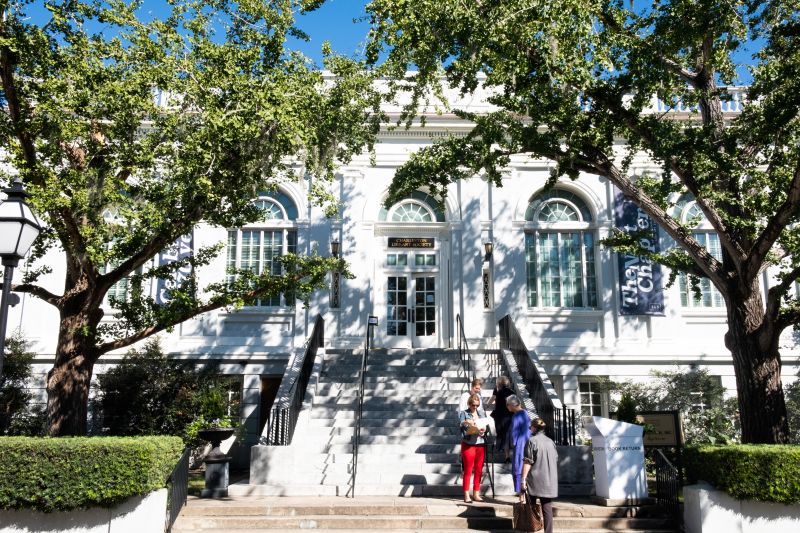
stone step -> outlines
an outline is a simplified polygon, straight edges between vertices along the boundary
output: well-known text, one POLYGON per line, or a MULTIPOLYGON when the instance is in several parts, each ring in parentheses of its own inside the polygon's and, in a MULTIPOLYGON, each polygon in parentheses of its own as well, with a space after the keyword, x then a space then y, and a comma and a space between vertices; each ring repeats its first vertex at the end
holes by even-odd
MULTIPOLYGON (((359 442, 359 446, 370 445, 399 445, 407 447, 405 448, 426 444, 446 444, 450 445, 459 444, 461 440, 460 434, 456 433, 441 435, 409 435, 400 430, 397 434, 391 435, 366 435, 363 431, 360 435, 359 442)), ((352 435, 335 435, 330 438, 329 443, 337 445, 352 443, 352 435)))
MULTIPOLYGON (((365 377, 365 383, 371 383, 382 378, 389 378, 404 381, 410 378, 445 378, 459 382, 466 383, 462 373, 449 368, 445 369, 435 368, 408 368, 399 366, 394 369, 386 369, 379 371, 368 371, 365 377)), ((337 368, 333 368, 324 371, 319 375, 323 379, 333 379, 347 381, 353 381, 359 377, 359 369, 337 368)))
MULTIPOLYGON (((511 524, 513 497, 486 498, 487 502, 468 504, 458 501, 461 487, 438 487, 439 490, 449 491, 452 496, 402 497, 358 496, 371 488, 381 490, 380 486, 357 484, 356 489, 357 498, 304 498, 285 496, 280 498, 244 497, 234 495, 226 501, 191 498, 172 529, 173 533, 187 533, 193 531, 262 531, 316 529, 331 531, 417 531, 421 530, 450 531, 512 531, 511 524)), ((662 532, 674 531, 668 521, 653 512, 642 512, 646 508, 626 507, 603 507, 579 501, 575 502, 557 500, 554 504, 554 525, 556 531, 585 532, 662 532)), ((411 491, 420 492, 437 489, 437 487, 408 487, 411 491)), ((278 487, 259 486, 262 493, 278 487)), ((244 485, 236 484, 230 487, 242 489, 244 485)), ((345 490, 344 486, 335 490, 345 490)))
MULTIPOLYGON (((385 410, 394 409, 402 411, 410 407, 415 408, 437 408, 446 409, 455 412, 460 398, 460 392, 442 393, 421 398, 417 396, 399 395, 393 397, 377 396, 373 395, 365 396, 363 405, 365 409, 378 409, 385 410)), ((316 395, 312 405, 321 407, 354 408, 358 406, 358 399, 356 395, 340 396, 322 396, 316 395)))
MULTIPOLYGON (((450 442, 441 444, 432 443, 423 440, 416 444, 371 444, 359 443, 359 453, 366 455, 374 454, 381 455, 409 453, 424 454, 435 454, 460 453, 460 444, 450 442)), ((348 444, 331 444, 327 451, 330 453, 348 453, 352 447, 348 444)))
MULTIPOLYGON (((444 381, 439 381, 433 382, 429 381, 418 384, 395 381, 384 381, 380 383, 370 383, 369 386, 365 386, 365 393, 379 394, 384 392, 393 393, 401 393, 410 396, 417 394, 428 393, 433 392, 456 391, 460 393, 466 391, 468 387, 463 383, 444 381)), ((341 391, 350 391, 354 394, 359 390, 359 383, 353 382, 344 383, 339 381, 333 381, 322 379, 316 388, 315 393, 324 395, 327 394, 335 394, 341 391)))
MULTIPOLYGON (((460 439, 460 432, 458 428, 449 426, 431 427, 427 426, 415 427, 404 426, 398 427, 381 427, 361 426, 361 437, 386 436, 404 436, 408 437, 413 436, 428 436, 433 437, 451 435, 456 436, 460 439)), ((330 436, 352 436, 354 429, 353 427, 334 427, 329 430, 330 436)))
MULTIPOLYGON (((448 418, 435 419, 423 418, 390 419, 389 418, 363 418, 361 421, 362 428, 367 427, 402 428, 406 427, 410 428, 421 427, 457 427, 458 423, 452 419, 448 418)), ((356 421, 352 416, 334 418, 314 417, 312 412, 312 417, 309 419, 311 424, 320 427, 352 427, 356 421)))
MULTIPOLYGON (((457 427, 459 423, 456 410, 452 408, 437 409, 421 407, 423 408, 408 408, 401 412, 396 413, 397 420, 412 419, 441 420, 449 420, 457 427)), ((315 406, 311 412, 312 418, 355 418, 355 409, 333 407, 315 406)), ((387 415, 386 409, 365 409, 361 413, 362 419, 380 418, 378 419, 394 418, 387 415)))

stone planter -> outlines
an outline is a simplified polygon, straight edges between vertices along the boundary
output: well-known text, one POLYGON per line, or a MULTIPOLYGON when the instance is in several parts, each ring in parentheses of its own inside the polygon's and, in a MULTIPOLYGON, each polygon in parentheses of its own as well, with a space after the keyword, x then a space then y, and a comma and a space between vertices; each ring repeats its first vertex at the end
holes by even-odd
POLYGON ((201 492, 201 497, 206 498, 222 498, 228 496, 229 474, 229 463, 231 458, 223 453, 220 448, 221 442, 231 437, 235 431, 234 428, 207 428, 199 431, 197 435, 211 443, 212 447, 211 451, 207 454, 204 460, 205 466, 205 487, 201 492))

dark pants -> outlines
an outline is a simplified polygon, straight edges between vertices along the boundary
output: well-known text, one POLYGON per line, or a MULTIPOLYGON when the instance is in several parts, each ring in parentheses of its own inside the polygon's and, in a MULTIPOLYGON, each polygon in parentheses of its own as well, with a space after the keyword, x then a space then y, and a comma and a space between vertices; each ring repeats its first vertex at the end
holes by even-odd
MULTIPOLYGON (((551 498, 538 497, 541 505, 544 528, 545 533, 553 533, 553 510, 552 503, 553 499, 551 498)), ((531 496, 529 500, 532 506, 535 503, 537 496, 531 496)))

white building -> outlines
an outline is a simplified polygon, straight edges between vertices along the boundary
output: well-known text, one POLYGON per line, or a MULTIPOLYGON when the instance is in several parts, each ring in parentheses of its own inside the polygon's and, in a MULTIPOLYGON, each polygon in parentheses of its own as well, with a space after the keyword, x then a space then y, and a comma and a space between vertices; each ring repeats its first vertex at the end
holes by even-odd
MULTIPOLYGON (((186 322, 162 337, 165 350, 177 357, 201 361, 219 360, 225 373, 242 376, 243 415, 251 435, 258 435, 289 356, 302 348, 318 312, 326 319, 325 343, 333 347, 356 347, 363 342, 368 314, 379 318, 374 345, 385 347, 448 347, 456 345, 456 315, 462 317, 471 348, 496 347, 499 318, 510 314, 529 348, 536 351, 565 404, 592 415, 607 415, 607 400, 593 388, 598 378, 644 380, 653 369, 667 370, 698 365, 709 369, 732 394, 736 389, 731 357, 723 343, 726 321, 722 298, 706 283, 702 300, 694 300, 683 283, 653 289, 663 303, 662 315, 625 315, 622 309, 626 280, 621 280, 617 255, 598 244, 614 227, 615 190, 607 180, 591 175, 560 183, 554 190, 542 193, 552 162, 515 157, 504 175, 502 187, 494 187, 479 176, 452 186, 440 209, 423 189, 387 209, 382 206, 395 171, 412 152, 447 134, 463 134, 470 125, 449 114, 430 116, 427 126, 382 132, 373 166, 366 154, 340 170, 334 191, 343 206, 340 219, 331 220, 308 202, 309 181, 283 184, 279 193, 257 197, 265 212, 264 221, 237 229, 198 225, 190 244, 195 247, 224 241, 228 245, 215 262, 198 273, 202 283, 222 280, 229 265, 276 268, 268 259, 290 251, 330 254, 332 240, 340 243, 341 254, 355 276, 314 295, 308 308, 293 306, 282 295, 236 312, 215 311, 186 322)), ((10 310, 9 333, 20 327, 25 337, 33 341, 42 378, 51 367, 58 328, 55 309, 23 294, 21 304, 10 310)), ((792 381, 798 369, 798 351, 789 331, 782 346, 784 382, 792 381)), ((64 277, 54 260, 54 271, 45 286, 56 293, 64 277)), ((659 171, 652 162, 643 158, 632 165, 635 174, 659 171)), ((719 251, 717 238, 700 224, 697 231, 712 250, 719 251)), ((96 375, 123 355, 108 354, 95 369, 96 375)), ((681 216, 691 216, 693 203, 680 203, 681 216)), ((482 103, 459 102, 473 110, 481 110, 482 103)), ((660 243, 663 249, 671 245, 662 233, 660 243)), ((646 283, 647 267, 636 278, 646 283)), ((727 112, 737 113, 735 103, 727 112)))

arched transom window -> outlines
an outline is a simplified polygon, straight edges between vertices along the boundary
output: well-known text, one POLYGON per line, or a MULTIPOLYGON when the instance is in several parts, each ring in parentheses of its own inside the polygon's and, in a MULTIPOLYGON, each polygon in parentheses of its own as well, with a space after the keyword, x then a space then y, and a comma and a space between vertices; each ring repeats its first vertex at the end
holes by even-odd
POLYGON ((394 222, 431 222, 436 221, 430 208, 419 202, 412 200, 407 200, 395 205, 390 211, 390 220, 394 222))
POLYGON ((595 233, 592 214, 585 202, 573 192, 559 189, 552 189, 532 197, 525 214, 526 224, 525 244, 527 281, 527 301, 530 308, 596 308, 598 304, 595 253, 595 233))
MULTIPOLYGON (((683 223, 693 226, 692 235, 695 240, 707 249, 712 256, 721 261, 722 257, 722 250, 718 235, 713 229, 692 195, 686 194, 677 201, 675 207, 676 211, 675 216, 683 223)), ((708 278, 699 278, 699 295, 692 290, 688 275, 681 273, 678 280, 682 308, 716 308, 724 306, 724 301, 721 294, 708 278)))
MULTIPOLYGON (((228 231, 227 261, 227 279, 232 282, 234 278, 233 270, 242 269, 279 276, 283 273, 281 259, 284 254, 297 252, 297 237, 296 222, 298 211, 294 202, 284 193, 279 191, 261 193, 253 203, 263 214, 260 220, 242 227, 228 231)), ((250 305, 261 307, 294 306, 294 296, 286 294, 277 294, 251 301, 250 305)))
POLYGON ((383 221, 413 223, 420 223, 445 222, 444 213, 438 205, 434 198, 423 192, 419 191, 415 191, 407 198, 402 200, 391 206, 388 210, 382 209, 379 215, 379 220, 383 221))

